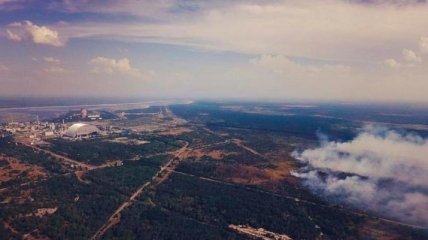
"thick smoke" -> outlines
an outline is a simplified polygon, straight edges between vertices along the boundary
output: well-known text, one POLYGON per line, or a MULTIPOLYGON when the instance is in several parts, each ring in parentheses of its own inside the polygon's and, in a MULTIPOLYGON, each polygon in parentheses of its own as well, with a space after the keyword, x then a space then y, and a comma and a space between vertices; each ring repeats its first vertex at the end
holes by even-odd
POLYGON ((428 140, 413 134, 405 134, 383 128, 367 127, 350 142, 322 142, 321 147, 292 153, 295 158, 307 164, 307 166, 292 174, 303 179, 305 184, 313 190, 330 198, 340 200, 361 208, 377 212, 384 216, 400 220, 407 223, 416 224, 428 227, 428 140))

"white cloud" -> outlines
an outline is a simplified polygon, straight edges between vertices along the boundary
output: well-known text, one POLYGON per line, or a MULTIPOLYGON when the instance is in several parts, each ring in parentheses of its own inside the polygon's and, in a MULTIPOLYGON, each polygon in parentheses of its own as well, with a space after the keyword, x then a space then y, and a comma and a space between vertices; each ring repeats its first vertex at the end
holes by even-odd
POLYGON ((60 60, 52 57, 45 57, 43 58, 45 62, 49 63, 60 64, 61 62, 60 60))
MULTIPOLYGON (((402 48, 402 53, 403 63, 400 62, 392 58, 385 59, 383 63, 387 66, 391 68, 399 68, 402 66, 410 67, 410 68, 414 67, 416 63, 420 63, 423 61, 421 57, 417 55, 414 51, 406 48, 404 48, 403 50, 402 48)), ((421 38, 419 44, 423 46, 423 38, 421 38)))
MULTIPOLYGON (((428 21, 428 5, 391 6, 387 5, 377 6, 368 6, 364 4, 355 4, 348 1, 334 0, 324 1, 316 0, 300 1, 293 0, 289 1, 267 1, 258 3, 251 1, 234 1, 228 4, 219 4, 215 7, 201 8, 190 13, 185 11, 180 16, 154 13, 149 16, 156 19, 161 15, 159 21, 124 25, 112 23, 94 23, 72 24, 63 27, 71 37, 85 37, 102 36, 110 38, 138 41, 146 41, 200 46, 212 49, 229 50, 237 52, 253 54, 261 54, 265 53, 323 59, 331 59, 339 61, 351 59, 361 61, 369 60, 376 61, 387 58, 390 52, 409 46, 420 37, 420 32, 426 32, 426 27, 424 23, 428 21)), ((139 9, 134 1, 134 10, 139 9)))
POLYGON ((6 29, 6 35, 10 40, 18 42, 23 41, 29 39, 36 44, 50 45, 52 46, 59 47, 64 46, 65 43, 60 39, 58 32, 49 28, 45 26, 40 26, 36 25, 29 21, 24 21, 22 22, 15 22, 8 25, 8 29, 6 29))
POLYGON ((400 63, 394 59, 392 58, 388 58, 390 59, 385 59, 384 61, 384 65, 385 65, 391 68, 397 68, 401 67, 401 63, 400 63))
POLYGON ((324 64, 318 65, 308 64, 304 64, 296 62, 285 56, 281 55, 275 55, 263 54, 259 58, 251 59, 250 62, 254 64, 273 71, 280 74, 292 74, 294 73, 299 74, 314 75, 316 76, 320 74, 339 74, 348 73, 351 71, 351 67, 343 65, 337 64, 324 64))
POLYGON ((326 195, 341 199, 351 204, 379 212, 384 215, 400 219, 407 222, 428 226, 428 191, 428 140, 416 135, 408 134, 401 134, 397 132, 381 128, 368 127, 352 140, 347 142, 325 142, 318 148, 293 153, 294 157, 307 164, 309 168, 300 173, 294 171, 293 175, 304 179, 306 184, 313 189, 326 195), (349 173, 346 177, 341 177, 339 173, 349 173))
MULTIPOLYGON (((234 58, 235 64, 240 61, 235 74, 222 79, 222 87, 213 92, 210 83, 200 81, 203 75, 220 76, 224 77, 229 68, 226 64, 198 60, 198 67, 192 67, 188 75, 201 75, 198 79, 194 78, 185 86, 177 86, 179 94, 185 95, 197 85, 199 90, 218 96, 234 96, 233 92, 225 89, 231 89, 235 86, 245 84, 245 97, 305 98, 337 100, 428 101, 428 96, 425 91, 428 87, 427 75, 428 61, 419 64, 404 61, 401 55, 402 48, 413 49, 416 57, 422 56, 415 42, 422 36, 427 36, 428 4, 409 5, 403 4, 387 4, 388 1, 375 1, 382 4, 360 4, 360 1, 328 0, 309 0, 225 1, 139 1, 130 0, 118 1, 65 1, 49 1, 49 4, 34 4, 28 9, 50 6, 49 11, 68 12, 100 12, 107 15, 112 14, 115 18, 107 18, 103 21, 90 21, 83 19, 66 23, 46 26, 57 31, 62 39, 88 38, 95 42, 101 39, 108 39, 112 47, 118 41, 133 42, 151 42, 192 46, 218 51, 226 50, 225 55, 232 51, 258 57, 252 61, 258 66, 242 63, 242 59, 234 58), (401 66, 400 71, 392 71, 381 65, 388 58, 392 58, 401 66), (118 16, 125 16, 121 21, 115 21, 118 16)), ((25 40, 32 40, 31 35, 19 34, 18 30, 24 27, 8 26, 11 33, 25 40)), ((162 73, 165 66, 161 62, 152 64, 162 73)), ((171 60, 168 67, 183 65, 175 60, 171 60)), ((21 1, 26 4, 31 1, 21 1)), ((82 71, 81 78, 85 77, 82 71)))
POLYGON ((60 66, 51 66, 47 67, 42 70, 44 72, 42 73, 51 74, 62 74, 69 73, 70 71, 60 66))
POLYGON ((404 49, 403 48, 402 53, 404 60, 410 64, 418 63, 422 62, 422 58, 417 55, 414 51, 408 49, 404 49))
POLYGON ((22 41, 22 37, 18 34, 13 33, 13 32, 8 29, 6 30, 7 36, 7 38, 13 41, 17 42, 22 41))
POLYGON ((423 53, 428 53, 428 37, 421 37, 419 41, 419 45, 420 49, 423 53))
POLYGON ((258 94, 265 92, 265 96, 273 97, 292 98, 300 98, 302 97, 315 99, 322 98, 338 98, 339 95, 348 98, 355 93, 355 84, 360 81, 360 73, 356 72, 349 66, 332 62, 322 61, 309 61, 305 59, 291 58, 284 55, 263 54, 256 58, 250 59, 250 63, 245 71, 252 72, 259 82, 252 83, 251 88, 246 82, 241 82, 246 86, 258 94))
POLYGON ((137 77, 141 77, 142 75, 139 69, 134 68, 132 67, 128 58, 115 59, 102 57, 98 56, 90 60, 90 64, 94 65, 93 72, 97 73, 118 74, 124 74, 130 76, 137 77))
MULTIPOLYGON (((357 100, 410 101, 427 101, 428 97, 424 91, 428 86, 426 79, 428 67, 416 62, 405 62, 400 55, 403 48, 413 48, 416 42, 427 30, 425 22, 428 22, 428 4, 407 5, 399 4, 359 4, 354 1, 326 0, 234 1, 199 1, 191 11, 177 7, 174 1, 149 2, 127 0, 113 5, 91 6, 75 4, 71 6, 56 6, 71 11, 83 11, 83 8, 104 13, 125 13, 135 15, 141 14, 156 21, 107 22, 93 21, 72 22, 57 27, 66 38, 102 38, 127 41, 151 42, 201 47, 210 50, 223 50, 259 56, 252 61, 261 67, 247 66, 260 71, 258 76, 259 82, 254 81, 251 86, 247 86, 248 98, 257 94, 267 96, 284 97, 357 100), (391 71, 381 66, 383 60, 393 57, 402 65, 401 71, 391 71), (294 59, 308 59, 309 64, 294 59), (150 10, 144 11, 137 10, 142 8, 150 10), (276 74, 271 75, 264 69, 276 74)), ((244 83, 249 77, 240 73, 233 78, 235 82, 228 84, 244 83)), ((193 84, 198 84, 196 79, 193 84)))
POLYGON ((41 67, 41 71, 37 71, 43 75, 49 75, 56 76, 60 75, 64 76, 73 72, 73 71, 64 66, 64 65, 61 60, 53 57, 42 57, 43 61, 39 61, 37 58, 33 58, 33 61, 39 62, 42 66, 41 67))

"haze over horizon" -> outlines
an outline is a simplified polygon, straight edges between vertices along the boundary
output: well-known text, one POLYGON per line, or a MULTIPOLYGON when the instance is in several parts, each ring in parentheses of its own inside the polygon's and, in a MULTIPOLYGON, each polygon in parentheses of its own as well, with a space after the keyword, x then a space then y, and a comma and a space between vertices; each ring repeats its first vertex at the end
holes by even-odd
POLYGON ((52 0, 41 1, 31 0, 0 0, 0 96, 5 97, 48 97, 181 98, 272 99, 290 99, 336 101, 417 102, 428 103, 428 80, 428 3, 420 0, 317 0, 299 1, 295 0, 205 1, 175 0, 150 1, 52 0))

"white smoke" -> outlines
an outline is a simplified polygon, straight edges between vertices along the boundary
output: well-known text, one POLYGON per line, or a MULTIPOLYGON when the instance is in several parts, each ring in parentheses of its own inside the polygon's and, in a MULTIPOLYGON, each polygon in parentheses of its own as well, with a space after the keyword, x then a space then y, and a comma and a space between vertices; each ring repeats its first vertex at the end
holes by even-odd
POLYGON ((292 153, 295 158, 308 165, 292 175, 304 179, 305 184, 315 191, 328 197, 338 199, 359 207, 380 213, 382 215, 398 219, 404 222, 428 226, 428 140, 413 134, 405 134, 379 127, 367 127, 352 140, 347 142, 322 142, 321 147, 292 153))

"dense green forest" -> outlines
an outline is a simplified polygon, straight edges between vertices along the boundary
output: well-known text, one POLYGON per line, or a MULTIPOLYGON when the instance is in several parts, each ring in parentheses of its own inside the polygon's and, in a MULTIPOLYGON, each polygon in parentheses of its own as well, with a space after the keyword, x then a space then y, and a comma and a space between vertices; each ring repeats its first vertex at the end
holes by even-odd
POLYGON ((183 144, 178 141, 170 137, 153 135, 146 135, 142 136, 130 136, 140 140, 148 141, 148 143, 139 145, 111 142, 104 139, 91 139, 79 141, 70 141, 62 139, 54 139, 50 141, 52 145, 48 147, 48 149, 65 155, 73 159, 91 164, 98 165, 102 164, 109 160, 125 160, 155 154, 176 150, 183 144))

